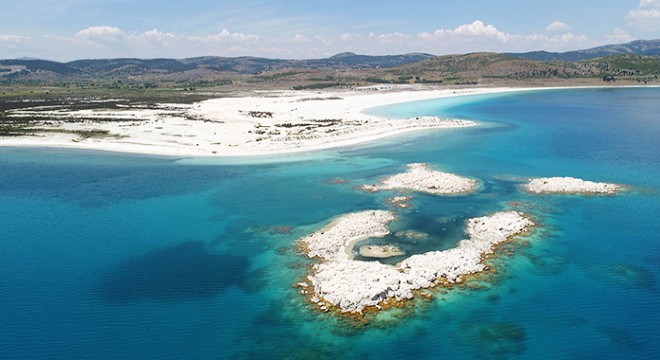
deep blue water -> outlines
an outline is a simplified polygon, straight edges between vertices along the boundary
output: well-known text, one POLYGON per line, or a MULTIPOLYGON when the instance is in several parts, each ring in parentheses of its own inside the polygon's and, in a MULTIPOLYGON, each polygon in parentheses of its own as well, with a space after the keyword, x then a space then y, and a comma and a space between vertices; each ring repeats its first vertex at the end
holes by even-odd
POLYGON ((417 358, 421 359, 654 358, 660 354, 660 142, 660 88, 631 88, 539 91, 408 103, 373 110, 399 116, 436 115, 481 120, 481 127, 411 134, 359 147, 276 159, 269 162, 161 158, 68 150, 0 148, 0 358, 357 358, 417 358), (414 310, 388 322, 383 318, 359 329, 311 309, 291 285, 303 278, 308 261, 293 250, 294 240, 314 230, 335 215, 363 209, 384 208, 387 195, 358 192, 353 187, 399 171, 409 162, 421 162, 482 180, 482 191, 469 196, 453 197, 416 196, 411 210, 402 211, 394 230, 414 228, 432 234, 427 241, 399 243, 411 253, 450 247, 462 238, 462 220, 513 206, 533 214, 541 225, 525 246, 513 247, 513 255, 498 259, 498 274, 485 289, 440 291, 432 302, 417 302, 414 310), (558 175, 629 184, 633 190, 614 197, 532 196, 517 191, 518 178, 558 175), (335 178, 345 179, 347 184, 332 184, 335 178))

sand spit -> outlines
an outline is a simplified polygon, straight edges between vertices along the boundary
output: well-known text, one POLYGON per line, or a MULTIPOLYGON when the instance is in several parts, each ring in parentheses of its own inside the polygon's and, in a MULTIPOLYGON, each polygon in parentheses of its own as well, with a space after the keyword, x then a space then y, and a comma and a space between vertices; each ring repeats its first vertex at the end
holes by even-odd
POLYGON ((397 103, 471 95, 551 89, 546 87, 537 88, 485 87, 455 88, 422 85, 399 85, 395 86, 358 88, 346 90, 312 91, 278 90, 231 94, 225 97, 188 104, 157 104, 104 107, 100 103, 98 108, 77 110, 64 107, 44 106, 5 111, 4 121, 20 125, 23 132, 27 129, 39 129, 30 135, 0 137, 0 146, 29 146, 66 147, 168 156, 201 157, 259 156, 301 152, 350 146, 404 133, 422 130, 463 127, 475 125, 473 121, 414 116, 406 119, 387 118, 368 114, 367 109, 397 103))
POLYGON ((407 165, 408 170, 404 173, 393 175, 382 180, 381 184, 373 185, 364 185, 360 188, 364 190, 373 192, 385 190, 406 190, 427 193, 435 195, 443 195, 469 193, 476 190, 477 184, 476 180, 463 177, 455 174, 436 171, 429 169, 428 165, 423 163, 415 163, 407 165))
POLYGON ((582 179, 570 177, 548 177, 544 178, 538 178, 530 179, 527 184, 523 184, 523 189, 528 192, 540 194, 544 193, 559 194, 614 194, 624 189, 623 186, 615 184, 609 183, 587 181, 582 179))
POLYGON ((341 216, 326 227, 300 240, 303 249, 307 249, 307 255, 311 258, 319 258, 320 262, 313 265, 307 278, 304 292, 311 292, 311 300, 324 310, 336 307, 343 313, 361 313, 365 308, 372 307, 378 308, 389 300, 399 301, 413 298, 415 290, 433 287, 441 283, 453 283, 462 281, 461 276, 483 271, 482 256, 492 252, 493 246, 527 230, 534 223, 521 213, 514 211, 502 211, 491 215, 467 220, 466 231, 469 238, 459 242, 457 247, 442 251, 434 251, 412 256, 395 265, 388 265, 373 261, 362 261, 352 260, 348 252, 355 242, 372 237, 382 237, 390 233, 386 225, 396 218, 392 212, 379 210, 371 210, 341 216))
POLYGON ((468 90, 435 88, 401 87, 383 91, 365 91, 339 90, 323 92, 299 91, 278 91, 256 92, 187 104, 132 105, 124 107, 104 108, 100 103, 98 108, 78 110, 59 106, 25 108, 6 111, 6 120, 22 124, 29 119, 29 129, 38 129, 32 135, 0 137, 0 146, 36 146, 67 147, 173 156, 244 156, 281 154, 332 148, 353 145, 413 131, 471 126, 476 123, 465 120, 443 119, 436 117, 387 118, 366 114, 366 109, 387 104, 468 94, 506 91, 511 89, 472 89, 468 90), (77 134, 90 132, 106 136, 82 137, 77 134))

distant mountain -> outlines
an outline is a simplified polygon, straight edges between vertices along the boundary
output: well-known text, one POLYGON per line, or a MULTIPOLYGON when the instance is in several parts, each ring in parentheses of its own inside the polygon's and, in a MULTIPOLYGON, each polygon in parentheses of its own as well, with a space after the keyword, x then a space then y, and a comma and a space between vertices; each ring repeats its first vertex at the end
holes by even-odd
POLYGON ((39 60, 43 60, 45 59, 30 57, 20 57, 18 58, 13 59, 16 60, 26 60, 30 61, 39 60))
POLYGON ((508 53, 507 55, 514 57, 532 60, 545 60, 580 61, 615 55, 639 55, 660 56, 660 39, 656 40, 639 40, 623 44, 609 45, 583 50, 564 52, 560 53, 556 52, 537 51, 522 53, 508 53))
POLYGON ((588 60, 576 61, 544 60, 531 60, 498 53, 473 53, 469 54, 440 56, 421 62, 381 71, 381 79, 393 81, 404 78, 403 74, 425 82, 462 83, 471 84, 483 81, 487 82, 495 79, 518 80, 545 79, 575 79, 598 78, 626 78, 630 80, 644 82, 652 81, 656 82, 660 73, 660 56, 644 55, 612 55, 588 60))
POLYGON ((66 64, 47 60, 25 60, 16 59, 12 60, 0 60, 0 66, 20 66, 24 68, 24 70, 13 74, 16 76, 31 72, 49 72, 60 75, 79 75, 80 73, 79 69, 71 67, 66 64))
POLYGON ((340 53, 324 59, 293 60, 252 57, 201 57, 182 59, 114 59, 80 60, 65 63, 43 60, 0 60, 0 82, 22 81, 60 81, 129 80, 137 82, 164 82, 183 83, 190 82, 200 86, 215 86, 220 83, 265 84, 272 86, 284 86, 310 88, 323 88, 357 83, 416 83, 472 84, 491 79, 522 81, 532 79, 625 78, 641 82, 656 81, 660 75, 660 40, 640 41, 625 44, 604 46, 591 49, 561 53, 535 52, 520 54, 476 53, 458 55, 436 56, 420 53, 383 56, 360 55, 350 52, 340 53))
POLYGON ((573 77, 585 75, 583 65, 576 63, 570 63, 554 61, 544 61, 523 59, 504 54, 494 53, 471 53, 468 54, 439 56, 435 58, 421 62, 407 65, 397 69, 402 69, 404 73, 413 74, 419 74, 426 79, 433 78, 439 79, 454 78, 468 79, 491 78, 506 78, 515 79, 561 77, 573 77))
POLYGON ((309 65, 312 66, 338 68, 346 67, 355 68, 374 68, 381 67, 386 68, 399 66, 434 58, 435 56, 423 53, 413 53, 401 55, 374 56, 360 55, 349 52, 337 54, 329 58, 321 60, 313 60, 309 61, 309 65))
POLYGON ((326 59, 292 60, 271 59, 252 57, 238 57, 234 58, 216 57, 203 57, 183 59, 114 59, 80 60, 64 63, 42 60, 28 60, 24 59, 0 60, 0 66, 23 66, 25 71, 15 72, 8 76, 18 77, 30 74, 48 72, 55 76, 101 78, 120 78, 192 72, 222 72, 246 74, 252 74, 287 69, 365 69, 394 67, 429 59, 434 55, 418 53, 400 55, 378 56, 359 55, 352 53, 341 53, 326 59))

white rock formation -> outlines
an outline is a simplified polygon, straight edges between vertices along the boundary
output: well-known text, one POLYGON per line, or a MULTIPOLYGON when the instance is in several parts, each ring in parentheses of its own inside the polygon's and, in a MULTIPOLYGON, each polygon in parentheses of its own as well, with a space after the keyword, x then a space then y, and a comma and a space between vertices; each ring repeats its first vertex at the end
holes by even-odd
POLYGON ((352 246, 355 242, 369 238, 384 237, 390 233, 387 224, 396 218, 393 212, 382 210, 371 210, 356 213, 346 214, 336 219, 323 228, 305 237, 300 240, 307 252, 307 255, 311 258, 317 257, 326 261, 330 261, 336 258, 340 258, 343 260, 349 260, 352 246))
POLYGON ((523 189, 532 193, 546 193, 569 194, 613 194, 618 192, 624 188, 617 184, 598 182, 593 182, 571 177, 548 177, 546 178, 538 178, 530 179, 527 183, 523 185, 523 189))
POLYGON ((437 195, 457 194, 470 192, 475 190, 477 185, 477 180, 466 178, 455 174, 431 170, 429 169, 427 164, 421 163, 407 164, 408 170, 404 173, 398 174, 390 176, 382 180, 381 184, 375 185, 363 185, 361 189, 374 192, 384 190, 391 190, 395 189, 417 191, 437 195))
POLYGON ((470 239, 462 240, 456 248, 442 251, 435 251, 412 256, 396 265, 386 265, 381 263, 352 260, 347 252, 356 241, 371 237, 384 236, 389 233, 386 225, 395 218, 393 212, 377 210, 343 215, 326 227, 300 240, 309 257, 316 257, 323 260, 313 266, 306 280, 312 285, 314 301, 324 308, 328 304, 338 307, 342 312, 361 313, 365 307, 377 306, 386 299, 402 300, 412 299, 414 290, 435 286, 440 278, 450 283, 462 281, 460 276, 483 271, 485 266, 481 262, 482 255, 492 252, 492 246, 526 230, 533 225, 532 221, 515 211, 505 211, 482 217, 471 219, 467 222, 467 233, 470 239))

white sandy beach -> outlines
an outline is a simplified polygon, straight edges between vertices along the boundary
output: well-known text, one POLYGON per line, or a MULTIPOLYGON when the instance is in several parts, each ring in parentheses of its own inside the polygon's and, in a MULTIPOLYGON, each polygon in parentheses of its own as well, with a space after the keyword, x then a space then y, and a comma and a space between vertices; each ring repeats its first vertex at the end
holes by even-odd
POLYGON ((386 90, 300 91, 272 91, 256 92, 248 96, 219 98, 191 104, 160 104, 155 108, 140 108, 85 110, 54 110, 35 108, 9 111, 8 115, 17 118, 37 115, 45 120, 37 127, 51 130, 62 129, 78 131, 103 130, 110 132, 108 137, 82 139, 74 134, 51 132, 29 136, 0 138, 0 146, 40 146, 77 148, 171 156, 244 156, 277 154, 325 149, 353 145, 403 133, 420 130, 472 126, 474 122, 463 120, 450 120, 431 117, 417 117, 406 119, 386 119, 365 113, 366 109, 389 104, 466 95, 532 90, 528 88, 481 88, 459 89, 401 86, 386 90), (71 119, 84 120, 71 123, 71 119))

